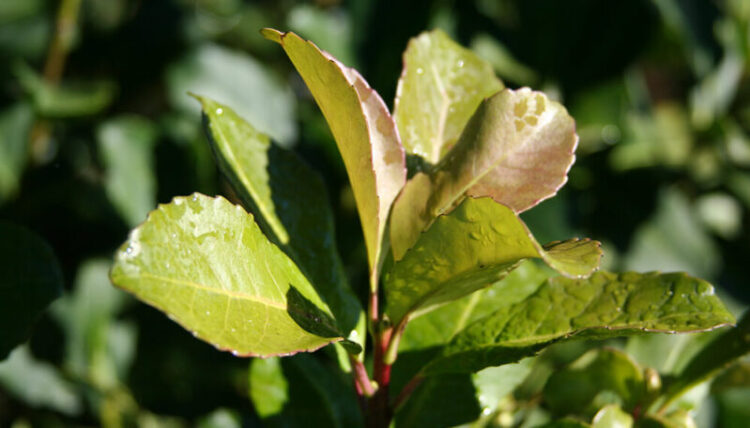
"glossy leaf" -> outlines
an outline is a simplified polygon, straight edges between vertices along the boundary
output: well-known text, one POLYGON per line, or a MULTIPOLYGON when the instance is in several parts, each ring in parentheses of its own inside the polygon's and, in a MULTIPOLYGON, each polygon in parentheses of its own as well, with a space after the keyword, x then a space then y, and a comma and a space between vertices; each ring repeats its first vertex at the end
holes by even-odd
POLYGON ((34 233, 24 228, 6 223, 0 222, 0 281, 0 360, 4 359, 13 348, 27 339, 36 320, 52 301, 62 295, 63 277, 55 255, 46 242, 34 233))
POLYGON ((30 131, 33 123, 33 112, 29 105, 21 102, 0 112, 0 160, 0 203, 16 193, 20 185, 21 175, 27 160, 29 150, 28 145, 30 131))
POLYGON ((359 213, 366 244, 371 274, 371 286, 375 286, 382 253, 382 242, 391 205, 406 180, 405 158, 396 127, 383 101, 355 69, 348 68, 310 42, 305 41, 293 33, 283 33, 266 28, 262 34, 270 40, 280 43, 307 85, 326 119, 337 144, 347 170, 359 213))
POLYGON ((399 260, 437 216, 449 211, 466 195, 475 197, 488 196, 517 212, 523 212, 555 194, 567 179, 567 172, 574 160, 574 153, 578 139, 573 120, 561 105, 548 99, 543 93, 523 88, 516 91, 505 90, 483 101, 469 121, 458 142, 436 167, 428 173, 418 173, 408 182, 394 205, 391 228, 391 241, 395 259, 399 260))
POLYGON ((503 84, 495 75, 492 67, 469 50, 455 43, 442 30, 432 30, 410 40, 403 57, 404 67, 398 85, 394 108, 394 117, 406 151, 420 156, 431 164, 436 164, 444 153, 456 142, 469 119, 483 99, 503 89, 503 84))
MULTIPOLYGON (((341 331, 347 333, 353 330, 360 319, 365 320, 360 304, 347 283, 345 273, 335 245, 333 217, 323 181, 320 176, 293 153, 278 147, 271 142, 269 136, 262 134, 241 118, 230 108, 207 98, 199 97, 203 107, 207 133, 219 167, 232 184, 243 203, 257 214, 256 219, 266 233, 300 268, 333 312, 341 331)), ((353 340, 364 341, 364 329, 361 328, 353 340)))
POLYGON ((265 426, 272 427, 315 426, 354 428, 364 426, 351 381, 340 371, 313 356, 302 354, 289 358, 254 359, 250 367, 250 397, 265 426))
POLYGON ((410 321, 407 325, 401 340, 399 348, 400 352, 419 350, 444 345, 448 343, 467 325, 478 319, 490 314, 502 307, 506 307, 516 303, 522 301, 535 291, 551 274, 531 260, 523 262, 503 279, 493 284, 485 290, 480 290, 451 303, 446 304, 410 321))
POLYGON ((476 373, 472 374, 472 381, 477 392, 477 398, 483 410, 483 413, 494 412, 498 407, 502 399, 512 393, 515 388, 519 386, 532 371, 534 360, 533 358, 528 358, 516 363, 502 366, 486 368, 476 373))
POLYGON ((555 372, 548 380, 544 388, 544 402, 555 413, 559 415, 576 414, 593 414, 604 404, 617 404, 626 410, 631 411, 639 404, 646 392, 646 388, 642 369, 626 354, 614 349, 596 349, 588 352, 565 369, 555 372), (602 397, 606 393, 610 397, 602 397))
POLYGON ((692 387, 710 378, 744 355, 750 353, 750 311, 747 311, 739 322, 736 327, 728 330, 701 350, 675 378, 673 382, 666 386, 665 401, 661 406, 664 407, 692 387))
POLYGON ((578 336, 595 339, 651 332, 687 332, 707 330, 731 324, 734 320, 714 294, 713 287, 707 282, 678 273, 665 274, 655 273, 640 274, 631 272, 619 274, 599 272, 587 279, 575 280, 559 277, 550 279, 532 295, 520 303, 508 308, 504 308, 469 325, 446 346, 442 353, 422 371, 426 374, 476 371, 488 366, 507 364, 534 354, 550 344, 578 336))
POLYGON ((610 404, 602 408, 594 417, 592 424, 592 428, 629 428, 633 427, 633 417, 614 404, 610 404))
POLYGON ((129 226, 133 227, 142 222, 156 203, 156 178, 154 172, 153 150, 158 134, 155 125, 146 119, 138 116, 121 116, 103 123, 97 130, 97 136, 99 152, 105 167, 105 189, 109 198, 129 226))
POLYGON ((118 250, 111 276, 114 283, 149 304, 167 313, 170 317, 200 338, 221 349, 245 356, 265 356, 291 354, 301 351, 311 351, 342 339, 328 308, 300 270, 284 253, 264 236, 249 214, 220 197, 216 198, 195 194, 191 197, 180 197, 150 213, 145 223, 132 231, 127 242, 118 250))
POLYGON ((386 313, 396 325, 406 315, 414 317, 441 304, 458 299, 479 289, 487 287, 501 279, 523 259, 533 257, 543 258, 552 268, 572 277, 582 277, 591 274, 598 266, 601 255, 599 243, 595 241, 574 239, 569 241, 552 243, 544 247, 537 243, 523 223, 512 210, 488 198, 466 198, 457 208, 447 215, 440 216, 426 232, 421 235, 416 243, 393 267, 385 276, 386 313))
POLYGON ((286 148, 290 146, 297 140, 296 115, 296 100, 292 91, 260 61, 242 52, 211 44, 205 44, 193 50, 169 67, 166 74, 169 98, 172 104, 181 110, 196 115, 199 110, 193 100, 187 95, 188 91, 212 98, 232 107, 240 117, 251 122, 261 132, 269 135, 286 148))

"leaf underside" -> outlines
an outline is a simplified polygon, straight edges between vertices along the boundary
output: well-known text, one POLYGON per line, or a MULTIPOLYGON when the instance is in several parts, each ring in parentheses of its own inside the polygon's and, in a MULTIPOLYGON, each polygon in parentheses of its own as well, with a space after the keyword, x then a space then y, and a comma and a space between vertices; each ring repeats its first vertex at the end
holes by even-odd
POLYGON ((128 240, 117 252, 111 275, 114 284, 132 293, 145 302, 165 312, 174 320, 200 338, 220 349, 242 356, 288 355, 301 351, 312 351, 342 338, 329 309, 296 265, 277 247, 264 236, 250 214, 220 197, 212 198, 197 193, 189 197, 180 197, 150 213, 145 223, 132 231, 128 240))
POLYGON ((516 91, 506 89, 483 101, 469 121, 455 146, 447 153, 436 167, 425 173, 417 173, 406 185, 394 204, 391 225, 391 243, 395 259, 399 260, 437 216, 450 210, 466 195, 476 197, 488 196, 519 213, 554 195, 567 179, 567 173, 575 158, 574 153, 578 141, 573 120, 562 105, 550 100, 542 93, 523 88, 516 91))
POLYGON ((598 339, 649 332, 664 332, 668 333, 704 331, 731 324, 735 320, 713 293, 713 287, 705 281, 679 273, 620 273, 597 272, 588 279, 575 280, 559 277, 550 279, 532 295, 518 304, 502 309, 471 324, 461 332, 444 348, 442 354, 422 370, 426 375, 447 372, 473 372, 489 366, 506 364, 534 354, 552 343, 578 337, 598 339))

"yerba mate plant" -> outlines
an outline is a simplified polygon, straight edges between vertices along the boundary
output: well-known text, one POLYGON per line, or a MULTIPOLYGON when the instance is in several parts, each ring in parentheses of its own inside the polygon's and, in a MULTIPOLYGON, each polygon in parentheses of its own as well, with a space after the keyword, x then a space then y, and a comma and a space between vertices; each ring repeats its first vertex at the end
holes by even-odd
MULTIPOLYGON (((250 394, 259 415, 272 426, 283 416, 295 421, 294 408, 286 408, 290 385, 278 357, 333 347, 339 367, 330 371, 314 358, 292 358, 286 368, 306 376, 311 392, 327 397, 331 423, 341 426, 372 426, 411 426, 409 415, 403 416, 411 395, 431 379, 447 374, 473 373, 533 356, 549 345, 579 338, 598 339, 657 332, 697 332, 735 323, 707 282, 681 273, 614 273, 597 271, 602 253, 599 242, 578 238, 540 245, 518 215, 554 195, 566 181, 578 140, 573 119, 562 105, 529 88, 507 90, 489 65, 436 30, 413 39, 406 51, 393 114, 360 74, 293 33, 265 29, 263 35, 283 48, 309 89, 329 125, 345 165, 360 218, 369 267, 369 299, 360 303, 349 284, 335 245, 333 217, 320 176, 292 152, 281 148, 224 104, 198 95, 211 148, 221 171, 229 181, 242 205, 197 193, 157 207, 120 248, 110 277, 115 284, 160 310, 202 340, 238 356, 268 358, 252 362, 250 394), (396 382, 391 370, 401 351, 421 356, 410 363, 409 380, 396 382), (344 372, 351 376, 353 388, 339 381, 344 372)), ((667 385, 646 382, 640 372, 629 401, 604 408, 608 418, 629 417, 657 424, 656 414, 697 379, 746 351, 735 350, 715 365, 667 385)), ((607 363, 619 358, 596 354, 607 363)))

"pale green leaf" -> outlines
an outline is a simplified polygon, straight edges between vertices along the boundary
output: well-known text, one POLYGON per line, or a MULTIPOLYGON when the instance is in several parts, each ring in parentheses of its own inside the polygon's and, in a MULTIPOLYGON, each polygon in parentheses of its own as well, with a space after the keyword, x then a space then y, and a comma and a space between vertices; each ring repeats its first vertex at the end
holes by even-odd
POLYGON ((158 134, 155 125, 148 120, 138 116, 121 116, 105 122, 97 128, 97 139, 100 156, 105 167, 104 185, 108 196, 117 210, 130 227, 140 224, 156 203, 156 178, 154 172, 153 150, 158 134))
POLYGON ((393 267, 385 276, 386 312, 393 322, 398 324, 404 316, 414 317, 437 306, 464 296, 492 284, 501 279, 523 259, 533 257, 543 258, 552 268, 572 277, 582 277, 591 274, 598 266, 601 255, 599 242, 587 240, 574 240, 554 243, 544 247, 537 243, 523 223, 512 210, 488 198, 470 198, 465 199, 451 214, 440 216, 407 253, 393 267))
POLYGON ((592 424, 592 428, 632 428, 634 420, 632 416, 624 411, 616 405, 611 404, 602 408, 594 417, 592 424))
POLYGON ((239 116, 249 121, 263 133, 268 134, 285 147, 291 146, 297 138, 297 129, 295 125, 296 109, 296 100, 292 91, 281 82, 264 64, 243 52, 235 51, 217 45, 205 44, 190 52, 167 69, 166 77, 169 97, 172 104, 184 112, 197 113, 199 109, 186 93, 190 91, 212 98, 232 107, 239 116))
POLYGON ((382 242, 391 205, 406 180, 405 158, 396 127, 382 99, 366 82, 356 70, 346 67, 328 54, 293 33, 281 33, 275 30, 265 29, 262 34, 267 38, 280 43, 307 85, 326 119, 337 144, 347 170, 359 213, 366 244, 371 274, 371 286, 375 286, 382 255, 382 242))
POLYGON ((0 295, 0 361, 5 358, 12 349, 27 339, 36 320, 51 302, 62 294, 63 278, 56 258, 52 250, 44 240, 27 229, 0 221, 0 295))
MULTIPOLYGON (((270 141, 269 136, 262 134, 241 118, 230 108, 207 98, 199 97, 203 107, 207 133, 219 167, 232 184, 243 203, 257 214, 255 218, 266 233, 301 269, 333 312, 341 331, 348 334, 361 322, 359 326, 364 327, 364 314, 356 297, 347 283, 344 269, 335 245, 333 216, 326 194, 325 186, 320 176, 293 153, 278 147, 270 141)), ((364 328, 357 332, 359 342, 364 340, 364 328)))
POLYGON ((503 84, 495 75, 492 67, 469 50, 455 43, 442 30, 434 30, 419 35, 411 40, 404 54, 404 68, 399 80, 394 109, 394 117, 406 151, 420 156, 432 164, 437 163, 443 154, 456 142, 469 119, 483 99, 503 89, 503 84))
POLYGON ((527 376, 531 373, 535 359, 531 358, 527 358, 517 363, 502 366, 486 368, 476 373, 472 374, 472 380, 477 393, 477 398, 483 409, 483 413, 494 412, 498 407, 502 400, 524 381, 527 376))
POLYGON ((150 213, 145 223, 132 231, 128 240, 117 252, 111 278, 114 283, 149 304, 167 313, 170 317, 200 338, 223 350, 231 351, 237 355, 272 356, 313 350, 342 339, 329 309, 294 262, 264 236, 249 214, 220 197, 212 198, 195 193, 192 197, 180 197, 150 213))
POLYGON ((395 259, 399 260, 436 217, 452 209, 465 195, 477 197, 489 196, 518 213, 533 207, 541 201, 554 195, 567 179, 567 172, 574 160, 574 152, 578 139, 573 121, 562 105, 550 100, 543 93, 524 88, 516 91, 505 90, 483 101, 466 126, 458 142, 436 167, 425 173, 417 173, 406 185, 394 205, 391 224, 391 243, 395 259))
POLYGON ((534 354, 552 343, 577 337, 598 339, 650 332, 687 332, 707 330, 731 324, 735 320, 714 294, 713 286, 704 281, 679 273, 621 273, 597 272, 587 279, 574 280, 560 277, 550 279, 532 295, 520 303, 500 310, 469 325, 444 348, 441 355, 433 361, 423 370, 424 374, 477 371, 485 367, 510 363, 534 354))
POLYGON ((19 103, 0 112, 0 204, 18 191, 23 170, 27 160, 29 149, 28 145, 30 133, 34 117, 31 107, 24 103, 19 103))

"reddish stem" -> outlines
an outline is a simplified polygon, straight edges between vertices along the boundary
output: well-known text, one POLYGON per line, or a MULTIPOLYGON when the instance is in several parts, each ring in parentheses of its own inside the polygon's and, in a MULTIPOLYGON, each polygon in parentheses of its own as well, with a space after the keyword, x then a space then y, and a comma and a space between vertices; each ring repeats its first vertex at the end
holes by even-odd
POLYGON ((409 398, 416 388, 420 385, 424 378, 416 374, 402 389, 396 398, 393 404, 392 409, 396 410, 409 398))

